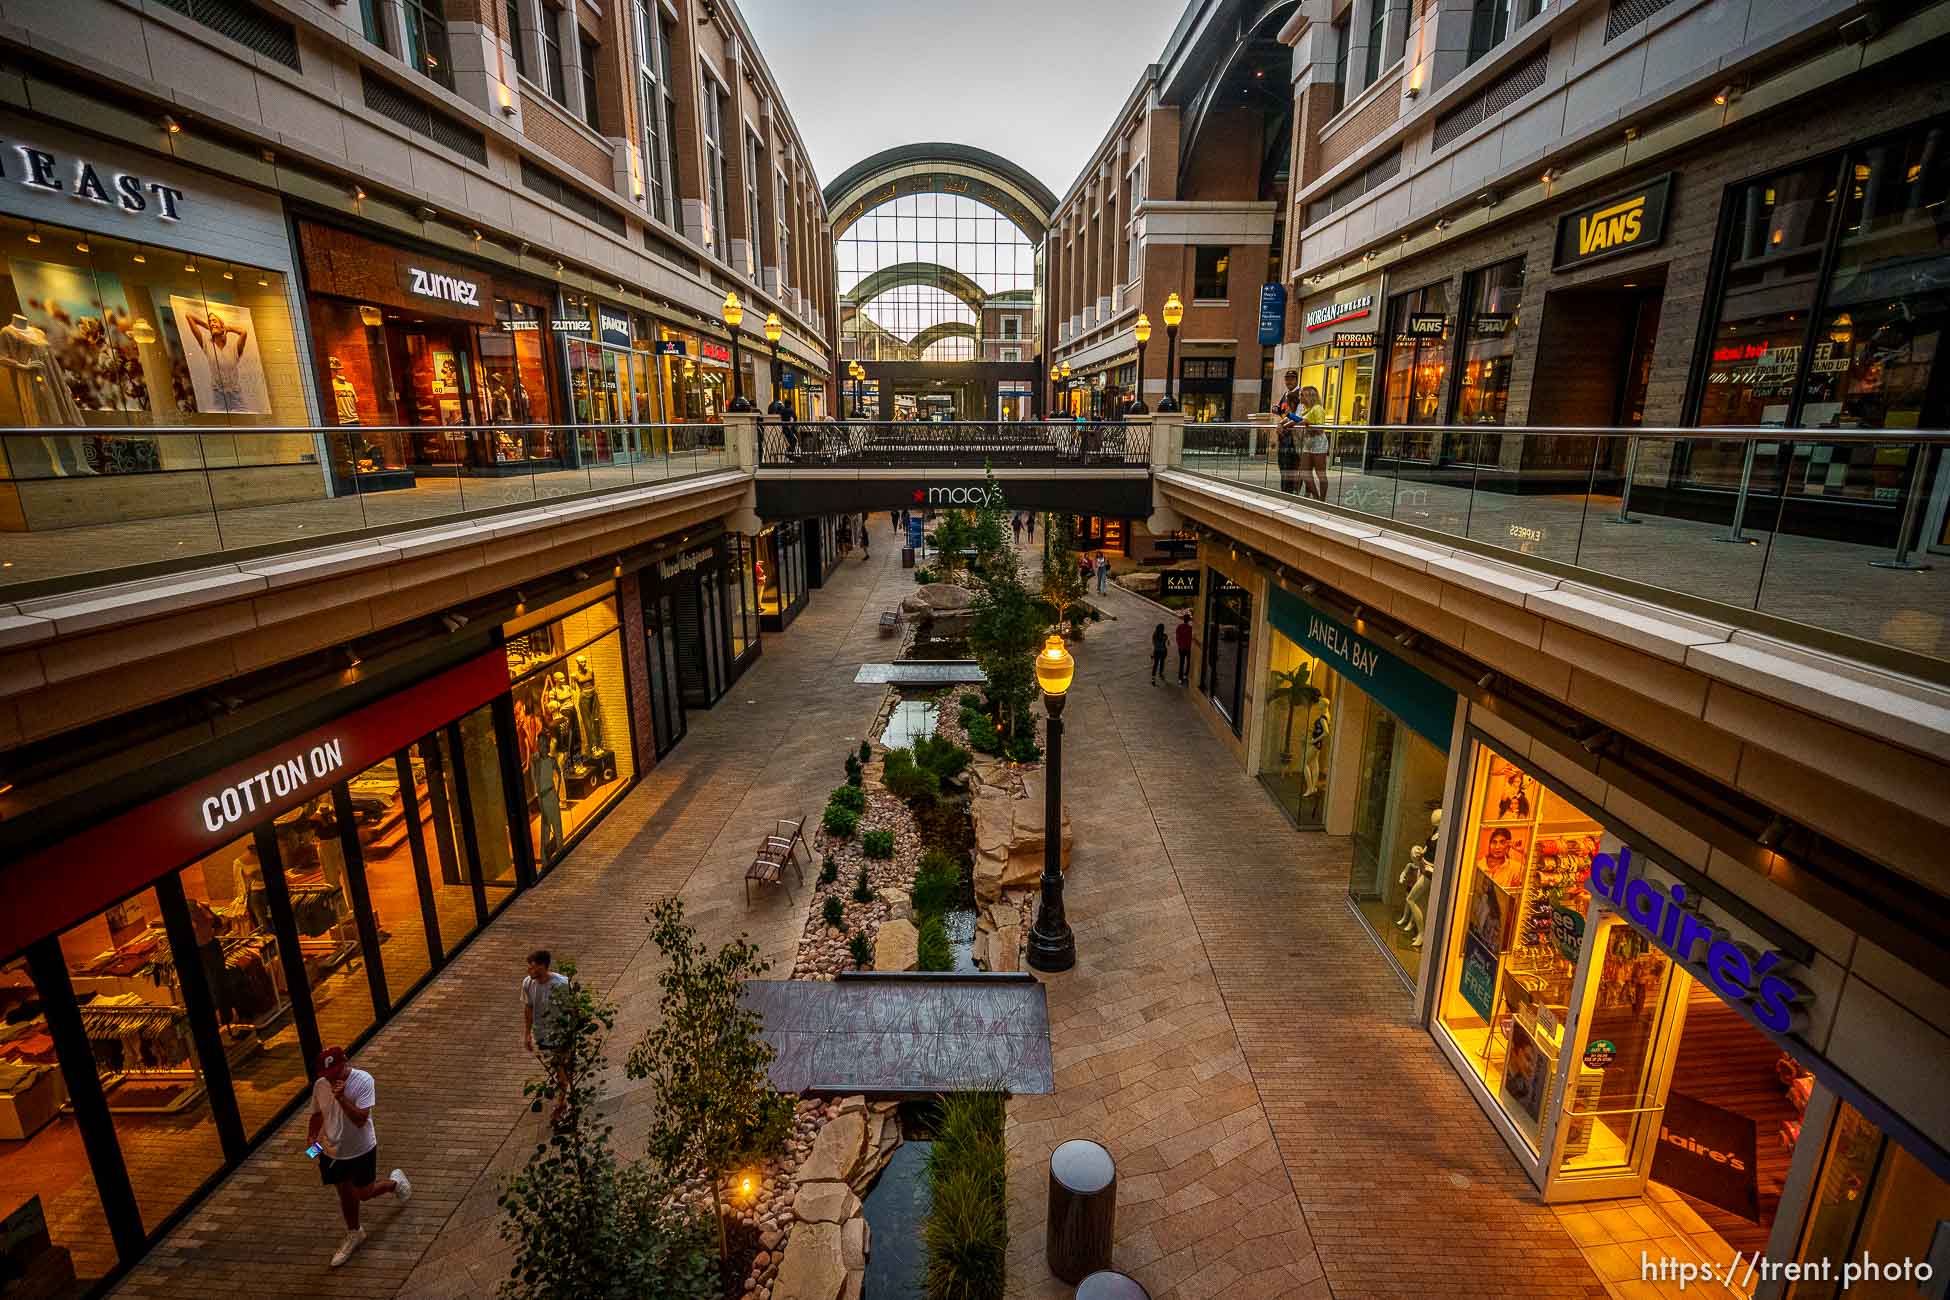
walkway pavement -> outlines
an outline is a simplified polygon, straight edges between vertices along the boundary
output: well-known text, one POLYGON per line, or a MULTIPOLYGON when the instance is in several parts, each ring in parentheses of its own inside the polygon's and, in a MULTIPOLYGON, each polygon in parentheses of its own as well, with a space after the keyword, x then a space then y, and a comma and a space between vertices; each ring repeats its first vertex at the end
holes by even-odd
MULTIPOLYGON (((1607 1291, 1518 1169, 1428 1035, 1409 1021, 1408 997, 1345 906, 1346 842, 1295 832, 1198 718, 1195 693, 1147 683, 1148 636, 1157 608, 1122 591, 1099 599, 1114 616, 1077 648, 1078 684, 1066 716, 1065 784, 1077 838, 1069 895, 1080 966, 1048 980, 1058 1091, 1010 1104, 1012 1297, 1068 1297, 1042 1265, 1047 1152, 1073 1135, 1105 1140, 1120 1161, 1117 1264, 1139 1276, 1156 1300, 1208 1297, 1603 1297, 1607 1291)), ((179 1226, 120 1288, 126 1297, 489 1295, 507 1271, 494 1197, 496 1179, 527 1156, 537 1122, 522 1110, 517 983, 527 948, 550 945, 621 1002, 610 1105, 627 1148, 642 1132, 642 1095, 620 1076, 624 1049, 654 1016, 656 963, 641 916, 655 900, 677 890, 710 941, 747 930, 782 972, 801 924, 782 892, 743 905, 740 858, 754 823, 816 807, 878 707, 879 690, 850 684, 858 663, 885 656, 876 617, 912 584, 880 526, 875 560, 847 565, 714 710, 692 716, 689 735, 540 887, 518 901, 359 1056, 379 1081, 382 1155, 415 1175, 413 1204, 375 1206, 368 1245, 344 1271, 324 1266, 338 1235, 335 1208, 300 1151, 302 1124, 291 1124, 179 1226)))

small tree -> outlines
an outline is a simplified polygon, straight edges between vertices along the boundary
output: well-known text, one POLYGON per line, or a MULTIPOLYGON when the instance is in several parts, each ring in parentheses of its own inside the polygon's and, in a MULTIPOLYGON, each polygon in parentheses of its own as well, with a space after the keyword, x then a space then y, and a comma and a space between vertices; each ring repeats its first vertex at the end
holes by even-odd
POLYGON ((652 917, 652 939, 668 964, 660 978, 659 1023, 645 1033, 627 1058, 630 1078, 650 1080, 655 1103, 647 1147, 673 1181, 704 1177, 710 1186, 721 1261, 728 1255, 721 1188, 726 1176, 738 1166, 774 1155, 783 1145, 793 1114, 792 1100, 770 1088, 766 1074, 775 1052, 760 1036, 761 1018, 740 1004, 743 983, 770 968, 744 936, 711 955, 685 920, 682 901, 671 897, 658 905, 652 917))
POLYGON ((969 545, 975 552, 975 567, 979 575, 985 577, 1001 564, 1005 554, 1013 560, 1014 552, 1008 522, 1007 507, 991 466, 985 466, 985 492, 983 502, 974 512, 969 532, 969 545))
POLYGON ((1083 603, 1086 587, 1079 568, 1080 561, 1075 546, 1075 519, 1066 513, 1052 512, 1048 518, 1043 577, 1043 597, 1054 610, 1058 624, 1078 622, 1076 611, 1083 603))
MULTIPOLYGON (((1022 580, 1016 551, 1005 543, 989 558, 984 588, 974 603, 968 641, 971 652, 987 678, 987 698, 996 707, 1004 734, 1014 738, 1025 720, 1036 690, 1033 660, 1048 627, 1043 612, 1022 580)), ((994 509, 998 530, 1007 508, 991 470, 987 483, 989 507, 994 509)))
POLYGON ((595 1109, 598 1082, 606 1066, 604 1047, 615 1020, 614 1004, 597 998, 575 977, 573 964, 562 964, 570 984, 554 994, 557 1020, 564 1037, 562 1078, 551 1072, 524 1087, 535 1112, 551 1101, 562 1107, 547 1141, 537 1145, 525 1166, 507 1180, 497 1201, 505 1213, 500 1235, 514 1246, 514 1263, 499 1292, 510 1300, 573 1300, 580 1297, 652 1297, 656 1300, 705 1300, 721 1290, 708 1230, 700 1217, 669 1203, 668 1188, 649 1161, 620 1162, 611 1146, 612 1128, 595 1109))
POLYGON ((936 548, 939 582, 954 583, 958 574, 967 567, 967 556, 963 553, 972 547, 973 541, 973 527, 965 511, 952 510, 944 512, 929 539, 936 548))

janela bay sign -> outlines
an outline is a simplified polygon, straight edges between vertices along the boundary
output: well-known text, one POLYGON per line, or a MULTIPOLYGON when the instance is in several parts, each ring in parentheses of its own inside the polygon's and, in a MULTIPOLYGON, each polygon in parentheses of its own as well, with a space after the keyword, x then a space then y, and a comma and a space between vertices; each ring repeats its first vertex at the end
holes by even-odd
POLYGON ((1316 641, 1331 649, 1340 660, 1369 678, 1373 677, 1379 658, 1379 652, 1373 647, 1355 637, 1338 624, 1313 614, 1309 621, 1309 635, 1316 641))

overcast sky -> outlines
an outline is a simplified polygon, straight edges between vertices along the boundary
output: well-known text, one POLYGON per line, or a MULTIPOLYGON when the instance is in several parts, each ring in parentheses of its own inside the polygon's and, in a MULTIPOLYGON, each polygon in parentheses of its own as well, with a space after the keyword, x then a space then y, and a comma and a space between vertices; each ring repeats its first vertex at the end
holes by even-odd
POLYGON ((823 186, 857 160, 896 144, 938 140, 975 145, 1011 158, 1062 197, 1150 61, 1158 59, 1188 0, 784 0, 738 0, 806 143, 823 186))

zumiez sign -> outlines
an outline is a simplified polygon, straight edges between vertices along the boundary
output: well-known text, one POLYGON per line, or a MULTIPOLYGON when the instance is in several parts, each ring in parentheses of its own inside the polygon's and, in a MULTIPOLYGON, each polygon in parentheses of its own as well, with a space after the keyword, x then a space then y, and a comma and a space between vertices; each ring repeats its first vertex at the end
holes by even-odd
POLYGON ((406 287, 412 294, 473 307, 480 307, 480 289, 476 282, 456 276, 428 271, 421 267, 409 266, 404 268, 406 275, 406 287))

